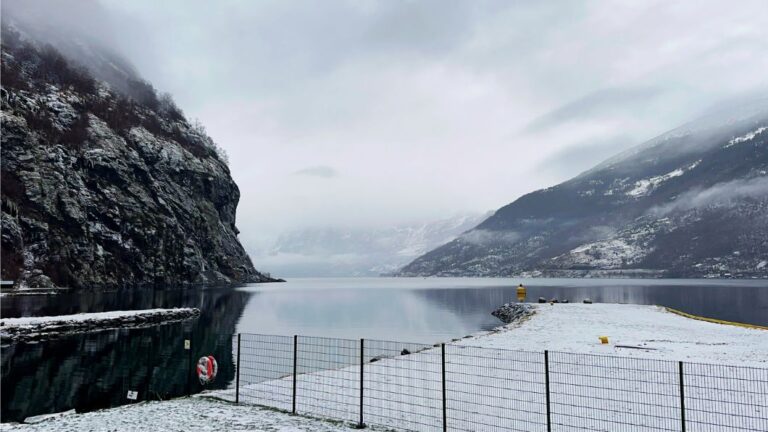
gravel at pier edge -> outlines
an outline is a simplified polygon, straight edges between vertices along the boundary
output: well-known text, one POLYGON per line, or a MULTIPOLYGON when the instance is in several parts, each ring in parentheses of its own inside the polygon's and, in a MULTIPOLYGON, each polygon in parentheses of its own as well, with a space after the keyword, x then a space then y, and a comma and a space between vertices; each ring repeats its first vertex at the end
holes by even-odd
POLYGON ((506 324, 509 324, 530 316, 535 313, 535 309, 533 305, 522 303, 507 303, 493 311, 491 314, 499 319, 506 324))

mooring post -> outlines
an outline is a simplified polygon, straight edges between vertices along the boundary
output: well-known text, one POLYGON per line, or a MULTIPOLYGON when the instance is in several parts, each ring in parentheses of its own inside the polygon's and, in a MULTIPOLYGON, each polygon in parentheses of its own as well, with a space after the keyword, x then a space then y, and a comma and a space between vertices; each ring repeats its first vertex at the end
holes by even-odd
POLYGON ((298 339, 298 335, 294 335, 293 354, 293 382, 292 389, 293 387, 292 396, 292 413, 296 415, 296 408, 297 386, 297 353, 298 339))
POLYGON ((239 404, 240 372, 241 350, 241 335, 239 332, 237 335, 237 352, 236 375, 236 395, 235 402, 239 404))

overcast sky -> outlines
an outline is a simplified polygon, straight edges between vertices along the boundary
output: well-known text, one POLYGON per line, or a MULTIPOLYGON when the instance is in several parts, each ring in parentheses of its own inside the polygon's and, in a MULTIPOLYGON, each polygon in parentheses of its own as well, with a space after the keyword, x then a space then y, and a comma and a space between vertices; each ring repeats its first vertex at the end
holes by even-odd
POLYGON ((200 119, 216 142, 229 152, 232 173, 242 193, 237 220, 245 246, 252 251, 263 240, 285 230, 302 227, 379 225, 444 217, 456 212, 493 210, 530 191, 560 182, 620 151, 689 120, 722 98, 765 87, 768 68, 768 3, 764 1, 590 1, 580 2, 490 1, 211 1, 101 0, 112 17, 108 25, 117 34, 116 41, 146 79, 162 91, 170 92, 189 117, 200 119))

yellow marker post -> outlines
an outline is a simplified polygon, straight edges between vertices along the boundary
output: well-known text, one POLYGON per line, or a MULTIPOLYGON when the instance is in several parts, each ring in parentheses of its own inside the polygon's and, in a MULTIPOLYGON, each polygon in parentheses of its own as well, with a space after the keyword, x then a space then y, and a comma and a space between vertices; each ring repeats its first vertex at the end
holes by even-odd
POLYGON ((518 302, 522 302, 525 300, 526 296, 526 288, 521 284, 520 283, 516 290, 517 296, 517 298, 518 302))
POLYGON ((599 341, 600 339, 601 344, 609 344, 609 340, 608 336, 599 336, 599 341))

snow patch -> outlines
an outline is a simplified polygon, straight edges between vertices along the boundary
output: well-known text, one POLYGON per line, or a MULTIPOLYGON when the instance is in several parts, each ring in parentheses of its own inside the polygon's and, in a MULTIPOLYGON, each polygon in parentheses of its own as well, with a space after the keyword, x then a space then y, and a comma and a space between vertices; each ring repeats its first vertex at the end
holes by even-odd
POLYGON ((635 197, 646 196, 664 182, 672 178, 682 176, 684 173, 693 169, 700 164, 701 160, 700 159, 687 167, 676 169, 666 174, 639 180, 635 182, 635 187, 626 193, 626 195, 635 197))
POLYGON ((759 128, 744 135, 731 139, 723 148, 728 148, 741 143, 745 142, 750 141, 756 137, 756 136, 761 134, 768 129, 768 127, 759 127, 759 128))

